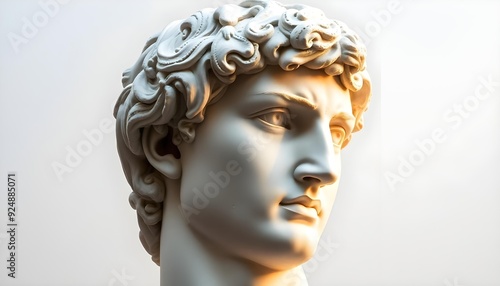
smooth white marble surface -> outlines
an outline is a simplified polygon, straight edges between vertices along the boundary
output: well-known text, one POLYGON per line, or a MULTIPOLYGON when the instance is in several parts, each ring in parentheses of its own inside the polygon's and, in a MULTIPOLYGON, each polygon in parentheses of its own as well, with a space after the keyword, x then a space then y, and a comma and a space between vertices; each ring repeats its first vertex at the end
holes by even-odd
MULTIPOLYGON (((500 4, 494 1, 395 1, 304 1, 300 2, 321 8, 331 17, 341 19, 368 40, 368 65, 374 88, 370 109, 365 116, 365 128, 355 136, 343 153, 343 174, 334 208, 317 255, 305 268, 311 286, 334 285, 430 285, 496 285, 500 283, 500 227, 500 179, 497 172, 500 167, 500 66, 500 22, 498 15, 500 4), (433 150, 418 146, 432 138, 436 129, 442 130, 433 150), (391 188, 386 178, 387 171, 404 178, 391 188), (405 160, 412 166, 403 175, 397 170, 405 160), (492 84, 484 86, 490 76, 492 84)), ((10 170, 18 173, 19 270, 16 280, 7 277, 5 268, 0 276, 1 285, 159 285, 159 269, 140 246, 135 215, 127 200, 130 189, 122 174, 115 146, 112 106, 121 90, 120 73, 134 62, 148 36, 161 29, 167 23, 210 4, 177 2, 175 12, 170 1, 67 1, 44 20, 42 5, 37 1, 14 2, 2 0, 0 4, 0 52, 0 131, 0 176, 5 177, 10 170), (36 16, 37 25, 19 46, 12 46, 9 32, 22 36, 22 28, 36 16), (72 170, 58 177, 53 168, 55 161, 72 170), (80 159, 71 157, 72 150, 86 152, 80 159)), ((6 193, 0 196, 0 258, 7 259, 6 214, 6 193)), ((212 6, 231 1, 217 0, 212 6)))

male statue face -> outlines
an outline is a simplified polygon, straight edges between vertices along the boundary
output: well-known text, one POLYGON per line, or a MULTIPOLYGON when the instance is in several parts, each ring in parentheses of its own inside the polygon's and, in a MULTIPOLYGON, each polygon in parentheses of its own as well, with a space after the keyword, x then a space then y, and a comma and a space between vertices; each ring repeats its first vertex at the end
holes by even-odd
POLYGON ((126 177, 133 190, 129 197, 130 204, 137 211, 141 242, 154 261, 160 266, 161 285, 252 285, 256 286, 289 285, 288 278, 299 279, 294 285, 308 285, 300 266, 313 255, 333 206, 340 177, 340 151, 349 142, 352 132, 360 131, 371 94, 370 79, 365 66, 366 50, 359 37, 342 22, 326 18, 319 9, 299 4, 284 5, 271 0, 246 0, 237 5, 228 4, 214 9, 204 9, 183 20, 171 22, 162 32, 150 38, 136 63, 124 72, 122 83, 124 88, 115 107, 117 147, 126 177))
POLYGON ((207 108, 204 121, 196 129, 196 139, 192 142, 179 144, 182 172, 180 184, 180 204, 190 228, 205 241, 226 254, 254 262, 270 269, 285 270, 302 264, 312 256, 333 206, 340 176, 340 154, 344 139, 352 132, 355 120, 353 116, 349 91, 341 86, 334 77, 328 75, 322 70, 312 70, 302 67, 294 71, 284 71, 278 67, 267 67, 264 71, 251 75, 241 75, 229 87, 221 99, 207 108))

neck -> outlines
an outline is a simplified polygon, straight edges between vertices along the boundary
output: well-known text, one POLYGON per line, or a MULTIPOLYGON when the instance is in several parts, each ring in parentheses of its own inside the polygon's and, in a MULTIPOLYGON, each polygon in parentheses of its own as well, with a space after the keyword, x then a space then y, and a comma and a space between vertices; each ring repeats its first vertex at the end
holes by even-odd
POLYGON ((278 271, 266 268, 249 261, 226 254, 202 238, 190 228, 188 218, 182 211, 180 205, 178 181, 167 181, 167 195, 164 205, 161 240, 161 249, 160 258, 161 286, 182 286, 186 285, 227 286, 241 285, 256 286, 279 286, 283 285, 308 286, 303 270, 300 266, 296 268, 284 271, 278 271))

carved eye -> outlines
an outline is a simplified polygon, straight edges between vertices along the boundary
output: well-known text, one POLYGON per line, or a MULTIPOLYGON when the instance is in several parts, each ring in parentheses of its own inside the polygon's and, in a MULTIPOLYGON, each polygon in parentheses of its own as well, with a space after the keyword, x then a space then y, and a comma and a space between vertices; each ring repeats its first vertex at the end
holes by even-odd
POLYGON ((333 144, 336 147, 342 147, 343 141, 344 143, 346 133, 344 129, 344 128, 337 126, 331 126, 330 128, 333 144))
POLYGON ((289 112, 285 109, 275 109, 268 111, 258 116, 259 119, 265 123, 270 125, 277 126, 290 130, 291 126, 290 125, 290 121, 291 121, 289 112))

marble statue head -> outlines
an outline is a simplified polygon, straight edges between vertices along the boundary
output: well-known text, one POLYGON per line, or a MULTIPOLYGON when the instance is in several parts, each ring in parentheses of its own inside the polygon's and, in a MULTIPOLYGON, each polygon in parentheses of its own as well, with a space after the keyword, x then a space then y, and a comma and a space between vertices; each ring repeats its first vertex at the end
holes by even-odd
POLYGON ((138 61, 123 74, 123 90, 115 106, 117 146, 125 175, 133 191, 129 198, 131 206, 136 210, 142 244, 158 265, 175 247, 164 240, 176 241, 175 232, 194 232, 185 242, 201 240, 224 253, 276 270, 290 269, 304 262, 312 256, 334 201, 340 175, 340 150, 348 144, 352 133, 361 129, 371 94, 370 80, 365 67, 366 50, 359 37, 342 22, 326 18, 322 11, 305 5, 284 5, 273 1, 249 0, 238 5, 228 4, 215 9, 204 9, 183 20, 173 22, 148 40, 138 61))

